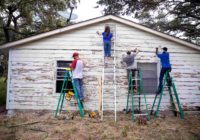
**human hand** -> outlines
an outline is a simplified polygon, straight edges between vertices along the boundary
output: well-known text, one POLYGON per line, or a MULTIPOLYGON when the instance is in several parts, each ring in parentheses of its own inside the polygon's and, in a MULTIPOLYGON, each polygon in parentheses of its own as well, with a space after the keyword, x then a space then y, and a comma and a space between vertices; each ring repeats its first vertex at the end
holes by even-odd
POLYGON ((99 31, 96 31, 97 34, 100 35, 99 31))

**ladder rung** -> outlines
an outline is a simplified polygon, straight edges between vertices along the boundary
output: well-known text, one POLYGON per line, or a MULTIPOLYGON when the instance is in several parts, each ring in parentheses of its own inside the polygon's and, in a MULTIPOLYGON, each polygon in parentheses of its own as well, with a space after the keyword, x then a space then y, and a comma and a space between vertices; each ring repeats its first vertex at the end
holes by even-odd
POLYGON ((164 86, 164 88, 171 87, 173 86, 164 86))
MULTIPOLYGON (((144 94, 139 94, 141 95, 137 94, 132 95, 136 98, 139 97, 144 97, 144 94)), ((130 96, 132 96, 130 92, 129 95, 130 96)))
POLYGON ((128 86, 131 87, 139 87, 139 85, 130 85, 132 86, 128 86))
POLYGON ((170 94, 174 96, 176 95, 174 94, 170 94))
POLYGON ((73 89, 63 89, 64 91, 68 90, 73 91, 73 89))
POLYGON ((131 79, 134 80, 142 80, 140 79, 131 79))
POLYGON ((144 114, 134 114, 134 116, 147 116, 149 114, 146 113, 144 114))

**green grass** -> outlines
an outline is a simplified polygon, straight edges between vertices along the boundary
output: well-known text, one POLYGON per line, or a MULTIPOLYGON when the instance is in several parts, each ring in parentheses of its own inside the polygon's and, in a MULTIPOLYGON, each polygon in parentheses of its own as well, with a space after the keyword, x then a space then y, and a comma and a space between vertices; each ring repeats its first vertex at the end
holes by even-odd
POLYGON ((6 82, 4 82, 5 78, 0 77, 0 106, 7 104, 6 103, 6 82))

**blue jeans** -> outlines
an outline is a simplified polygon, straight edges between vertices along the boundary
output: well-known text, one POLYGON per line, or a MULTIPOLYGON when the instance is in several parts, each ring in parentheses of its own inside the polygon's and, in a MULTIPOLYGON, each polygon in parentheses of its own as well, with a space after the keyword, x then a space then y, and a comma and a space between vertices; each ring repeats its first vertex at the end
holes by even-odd
POLYGON ((171 68, 162 68, 160 73, 159 82, 159 86, 158 93, 160 93, 162 89, 163 83, 163 78, 166 72, 169 71, 171 72, 171 68))
POLYGON ((78 93, 79 99, 82 100, 84 99, 83 90, 83 83, 82 79, 73 79, 74 83, 76 87, 76 89, 78 93))
POLYGON ((104 42, 104 56, 107 57, 111 57, 111 42, 104 42))

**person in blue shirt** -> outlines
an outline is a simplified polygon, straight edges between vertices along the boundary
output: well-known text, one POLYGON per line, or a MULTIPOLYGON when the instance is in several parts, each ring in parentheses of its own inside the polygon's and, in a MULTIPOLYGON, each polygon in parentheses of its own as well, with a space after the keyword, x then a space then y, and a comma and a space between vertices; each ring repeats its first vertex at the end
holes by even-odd
POLYGON ((168 52, 166 51, 168 50, 165 46, 163 49, 163 53, 159 54, 158 52, 158 48, 156 48, 156 54, 158 58, 160 58, 162 66, 160 73, 159 81, 159 85, 158 89, 157 94, 161 94, 160 93, 162 89, 163 83, 163 78, 165 74, 167 71, 171 71, 170 57, 168 52))
MULTIPOLYGON (((108 26, 106 26, 104 32, 102 33, 104 46, 104 56, 106 60, 107 56, 109 59, 111 56, 111 40, 113 36, 113 35, 110 31, 110 27, 108 26)), ((97 34, 99 34, 100 35, 98 31, 97 34)))

